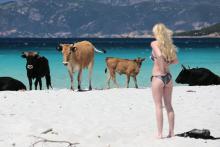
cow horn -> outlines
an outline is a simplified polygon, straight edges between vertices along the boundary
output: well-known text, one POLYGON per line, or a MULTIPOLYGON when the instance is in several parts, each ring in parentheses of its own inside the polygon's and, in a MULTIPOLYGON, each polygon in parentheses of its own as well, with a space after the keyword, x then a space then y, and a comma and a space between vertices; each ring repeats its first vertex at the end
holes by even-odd
POLYGON ((182 64, 183 65, 181 65, 184 70, 187 68, 182 64))
POLYGON ((39 54, 39 52, 33 52, 34 57, 35 56, 38 56, 39 54))

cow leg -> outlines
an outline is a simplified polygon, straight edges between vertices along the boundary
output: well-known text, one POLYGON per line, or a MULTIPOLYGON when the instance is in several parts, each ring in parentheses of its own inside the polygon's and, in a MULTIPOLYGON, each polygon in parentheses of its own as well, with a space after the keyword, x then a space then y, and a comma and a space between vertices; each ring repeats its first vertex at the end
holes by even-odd
POLYGON ((29 89, 32 90, 32 80, 29 76, 28 78, 29 82, 29 89))
POLYGON ((89 73, 89 90, 92 90, 92 81, 91 78, 92 80, 92 75, 94 62, 93 60, 88 67, 89 73))
POLYGON ((42 81, 40 77, 38 81, 39 81, 40 90, 42 90, 42 81))
POLYGON ((36 78, 35 83, 35 90, 37 90, 38 80, 38 78, 36 78))
POLYGON ((73 90, 74 90, 73 79, 73 72, 69 70, 68 70, 71 82, 71 86, 70 89, 73 90))
POLYGON ((115 77, 113 78, 114 84, 115 84, 118 89, 119 87, 119 86, 117 82, 115 77))
POLYGON ((107 89, 111 88, 110 87, 110 82, 111 76, 109 72, 107 79, 107 89))
POLYGON ((111 76, 112 79, 117 88, 119 88, 119 86, 116 80, 115 72, 113 72, 113 74, 111 76))
POLYGON ((82 73, 82 69, 80 69, 78 73, 78 90, 81 91, 81 87, 82 73))
POLYGON ((131 75, 127 75, 127 80, 126 87, 129 88, 130 76, 131 75))
POLYGON ((136 76, 134 76, 133 79, 135 84, 135 88, 138 88, 136 76))

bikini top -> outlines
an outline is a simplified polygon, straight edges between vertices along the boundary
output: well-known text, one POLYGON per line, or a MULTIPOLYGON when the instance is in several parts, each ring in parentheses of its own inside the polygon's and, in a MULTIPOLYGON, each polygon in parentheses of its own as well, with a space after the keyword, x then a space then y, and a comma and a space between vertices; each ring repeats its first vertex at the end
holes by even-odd
MULTIPOLYGON (((154 63, 155 59, 157 59, 157 57, 156 57, 152 54, 151 53, 150 58, 154 63)), ((165 60, 164 61, 169 64, 171 63, 165 60)))
POLYGON ((154 63, 155 59, 157 59, 157 57, 156 57, 152 54, 151 53, 150 58, 154 63))

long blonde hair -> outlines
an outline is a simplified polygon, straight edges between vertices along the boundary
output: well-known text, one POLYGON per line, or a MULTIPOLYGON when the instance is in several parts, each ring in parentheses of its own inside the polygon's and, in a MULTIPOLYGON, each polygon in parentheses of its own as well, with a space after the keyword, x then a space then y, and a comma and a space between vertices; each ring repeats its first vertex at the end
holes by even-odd
POLYGON ((165 60, 165 61, 169 62, 173 61, 176 57, 177 48, 176 47, 173 43, 172 37, 173 33, 170 29, 167 28, 164 24, 160 23, 156 24, 153 28, 153 33, 155 37, 158 42, 158 46, 161 52, 163 57, 165 60))

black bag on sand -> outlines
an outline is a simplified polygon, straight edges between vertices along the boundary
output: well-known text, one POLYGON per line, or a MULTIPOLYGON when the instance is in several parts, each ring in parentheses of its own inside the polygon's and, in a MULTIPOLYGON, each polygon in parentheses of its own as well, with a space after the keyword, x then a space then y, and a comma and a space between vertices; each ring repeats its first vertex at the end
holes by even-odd
POLYGON ((210 131, 207 129, 203 129, 201 130, 197 129, 193 129, 193 130, 179 134, 174 135, 176 136, 183 137, 187 137, 199 139, 211 139, 213 140, 220 139, 220 138, 216 138, 210 135, 210 131))

